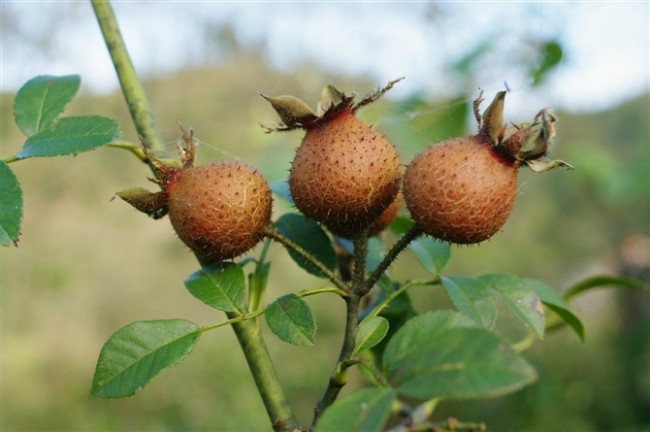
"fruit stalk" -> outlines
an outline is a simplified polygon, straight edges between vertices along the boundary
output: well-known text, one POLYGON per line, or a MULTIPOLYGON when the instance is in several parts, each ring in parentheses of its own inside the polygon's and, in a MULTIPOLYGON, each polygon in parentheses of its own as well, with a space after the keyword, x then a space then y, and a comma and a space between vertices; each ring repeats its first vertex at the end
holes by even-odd
POLYGON ((299 254, 314 266, 328 279, 338 288, 346 292, 348 291, 348 286, 319 260, 306 251, 301 247, 289 239, 278 232, 271 229, 266 229, 265 234, 268 237, 280 243, 288 249, 292 250, 299 254))
MULTIPOLYGON (((241 346, 251 372, 272 424, 274 431, 291 430, 297 428, 298 426, 279 380, 256 320, 247 320, 231 324, 241 346)), ((228 318, 232 319, 240 316, 235 313, 227 313, 228 318)))
POLYGON ((114 66, 126 101, 139 136, 143 138, 144 146, 159 157, 166 157, 167 153, 154 119, 153 112, 129 55, 110 2, 106 0, 90 0, 114 66))
POLYGON ((401 252, 407 247, 409 243, 422 234, 422 232, 416 224, 400 238, 391 248, 375 270, 372 273, 365 282, 365 288, 368 292, 373 287, 401 252))

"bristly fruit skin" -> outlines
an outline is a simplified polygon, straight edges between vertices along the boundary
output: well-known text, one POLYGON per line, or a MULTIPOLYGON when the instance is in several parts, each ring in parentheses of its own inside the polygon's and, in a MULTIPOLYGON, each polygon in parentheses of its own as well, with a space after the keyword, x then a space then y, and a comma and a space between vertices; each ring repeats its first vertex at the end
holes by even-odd
POLYGON ((439 239, 458 244, 469 244, 478 243, 490 238, 504 225, 514 205, 517 187, 517 175, 518 163, 498 153, 486 135, 480 135, 450 139, 429 147, 417 155, 407 167, 404 178, 403 192, 409 212, 422 231, 439 239))
POLYGON ((263 238, 265 230, 270 222, 272 203, 271 193, 265 178, 253 167, 239 162, 215 162, 180 170, 166 186, 170 220, 176 232, 181 239, 197 256, 202 262, 207 263, 230 259, 242 254, 252 248, 263 238))
POLYGON ((298 209, 309 218, 322 223, 335 234, 347 238, 351 238, 369 226, 393 201, 399 190, 401 176, 398 156, 392 144, 383 136, 355 117, 354 109, 349 109, 332 116, 324 116, 306 128, 306 134, 292 162, 289 180, 291 194, 298 209))

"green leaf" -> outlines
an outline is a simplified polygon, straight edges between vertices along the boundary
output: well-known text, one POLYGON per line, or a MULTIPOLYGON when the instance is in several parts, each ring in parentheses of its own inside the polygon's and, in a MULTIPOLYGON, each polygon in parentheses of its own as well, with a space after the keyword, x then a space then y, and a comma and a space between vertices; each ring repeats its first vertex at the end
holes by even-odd
POLYGON ((103 346, 98 359, 91 390, 91 398, 118 398, 132 395, 146 384, 162 370, 178 363, 188 355, 196 344, 200 336, 200 331, 197 325, 189 321, 178 319, 169 320, 139 321, 130 324, 115 332, 103 346))
POLYGON ((355 347, 354 352, 355 354, 371 348, 381 342, 387 334, 389 327, 389 323, 387 319, 379 316, 375 316, 367 320, 364 320, 357 329, 355 336, 355 347))
MULTIPOLYGON (((276 223, 276 228, 279 232, 310 253, 331 270, 335 269, 337 265, 337 258, 329 237, 319 225, 300 214, 284 214, 276 223)), ((292 249, 288 249, 289 254, 298 265, 309 273, 319 277, 324 277, 319 270, 292 249)))
POLYGON ((22 192, 20 186, 16 177, 8 165, 4 162, 0 160, 0 241, 3 246, 7 246, 13 243, 16 243, 20 234, 20 227, 23 211, 23 205, 22 192))
MULTIPOLYGON (((408 320, 417 315, 407 291, 403 292, 391 301, 386 308, 379 313, 379 316, 386 318, 389 323, 389 328, 386 336, 376 345, 372 349, 373 354, 380 359, 388 342, 392 337, 408 320)), ((365 310, 369 311, 386 298, 386 291, 380 290, 372 304, 365 310)), ((394 289, 399 289, 399 286, 395 286, 394 289)))
POLYGON ((413 251, 421 265, 429 272, 434 275, 438 274, 446 265, 450 257, 450 245, 446 242, 434 239, 430 237, 422 237, 413 241, 409 244, 409 248, 413 251))
POLYGON ((121 133, 119 126, 111 119, 99 116, 79 116, 75 117, 64 117, 51 127, 29 137, 22 150, 17 153, 16 157, 20 159, 32 157, 45 157, 75 154, 93 149, 109 143, 119 137, 121 133))
POLYGON ((637 289, 646 289, 645 285, 641 282, 637 280, 618 276, 595 276, 584 280, 569 288, 564 295, 564 300, 568 302, 574 297, 584 292, 597 288, 601 288, 615 286, 637 289))
POLYGON ((493 328, 496 318, 496 303, 491 288, 480 280, 475 278, 456 276, 458 277, 440 277, 444 288, 450 298, 459 311, 466 315, 479 325, 488 329, 493 328))
POLYGON ((301 298, 294 294, 289 294, 278 298, 267 307, 265 311, 265 317, 268 325, 272 332, 282 340, 282 341, 301 346, 310 346, 314 343, 316 327, 315 322, 308 305, 301 298))
POLYGON ((16 123, 22 132, 29 137, 48 128, 62 112, 75 95, 80 85, 80 79, 79 75, 56 76, 43 75, 34 78, 25 83, 17 93, 13 108, 16 123))
POLYGON ((414 317, 408 320, 402 327, 389 341, 384 353, 383 362, 385 369, 390 370, 401 366, 402 362, 411 357, 418 352, 420 346, 426 345, 433 335, 445 330, 458 327, 462 328, 469 327, 476 327, 476 324, 467 317, 449 310, 440 310, 433 312, 428 312, 414 317))
POLYGON ((389 388, 369 388, 360 390, 339 399, 324 412, 315 427, 315 432, 330 432, 334 431, 363 432, 381 431, 387 421, 390 414, 390 409, 397 395, 395 391, 389 388))
POLYGON ((525 281, 537 294, 540 298, 543 304, 554 312, 567 324, 571 327, 583 342, 585 339, 584 326, 578 317, 571 311, 569 307, 558 293, 553 288, 538 280, 525 278, 525 281))
POLYGON ((391 223, 389 227, 395 234, 402 235, 409 231, 414 225, 413 220, 407 217, 403 216, 397 216, 391 223))
POLYGON ((216 309, 227 312, 241 312, 245 306, 245 276, 242 268, 236 264, 230 263, 218 263, 200 269, 185 280, 185 285, 192 295, 206 304, 216 309))
POLYGON ((424 314, 410 320, 389 342, 383 361, 384 369, 394 376, 397 391, 402 395, 427 400, 434 398, 461 399, 494 397, 517 390, 535 380, 536 374, 533 368, 503 340, 487 330, 476 327, 460 314, 450 312, 438 311, 424 314))
POLYGON ((539 338, 542 338, 544 334, 545 318, 544 313, 539 295, 533 290, 525 280, 514 275, 504 274, 483 275, 479 279, 485 282, 501 295, 508 307, 514 312, 515 316, 536 333, 539 338))

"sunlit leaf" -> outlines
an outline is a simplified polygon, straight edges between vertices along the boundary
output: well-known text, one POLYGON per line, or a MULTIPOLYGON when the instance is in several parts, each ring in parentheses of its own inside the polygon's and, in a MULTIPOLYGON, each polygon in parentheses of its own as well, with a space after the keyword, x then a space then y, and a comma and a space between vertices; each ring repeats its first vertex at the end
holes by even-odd
POLYGON ((517 318, 536 333, 539 338, 543 337, 544 333, 545 319, 544 312, 539 295, 527 284, 525 280, 514 275, 504 274, 492 274, 479 277, 479 278, 501 295, 504 300, 506 305, 511 309, 517 318))
MULTIPOLYGON (((337 263, 337 258, 330 239, 322 228, 316 223, 299 214, 284 214, 276 223, 276 229, 283 235, 288 238, 318 259, 330 270, 335 270, 337 263)), ((306 260, 298 253, 291 249, 288 249, 289 254, 298 265, 308 272, 316 276, 323 277, 322 273, 312 264, 306 260)))
POLYGON ((206 304, 216 309, 227 312, 233 312, 240 311, 244 308, 245 302, 245 276, 242 268, 238 265, 231 263, 218 263, 200 269, 185 280, 185 285, 192 295, 206 304))
POLYGON ((356 432, 369 432, 382 430, 390 414, 390 409, 397 395, 395 391, 389 388, 369 388, 360 390, 339 399, 325 411, 316 425, 315 432, 331 432, 335 431, 356 432))
POLYGON ((119 137, 121 133, 119 126, 111 119, 99 116, 78 116, 76 117, 64 117, 52 126, 29 137, 25 143, 23 149, 16 154, 17 158, 22 159, 32 157, 43 157, 69 155, 91 150, 111 142, 119 137))
POLYGON ((35 77, 23 85, 17 93, 14 103, 14 115, 16 123, 22 132, 29 137, 48 128, 62 112, 75 95, 80 85, 80 79, 79 75, 55 76, 44 75, 35 77))
POLYGON ((584 327, 579 318, 571 311, 569 307, 559 294, 551 287, 541 281, 533 279, 524 279, 527 284, 538 294, 543 304, 557 314, 565 323, 571 327, 580 338, 583 342, 585 338, 584 327))
POLYGON ((23 211, 23 205, 22 192, 20 186, 16 177, 8 165, 4 162, 0 160, 0 242, 3 246, 7 246, 17 241, 20 234, 20 227, 23 211))
POLYGON ((532 367, 504 341, 486 329, 476 327, 460 314, 438 311, 424 314, 412 319, 398 331, 388 344, 383 361, 384 369, 393 376, 397 390, 401 395, 427 400, 434 398, 459 399, 492 397, 502 395, 519 389, 535 380, 536 374, 532 367))
POLYGON ((170 320, 138 321, 130 324, 117 331, 111 336, 102 349, 98 359, 91 390, 91 398, 118 398, 132 395, 146 384, 162 370, 180 362, 190 353, 200 337, 200 331, 198 325, 185 320, 174 319, 170 320))
POLYGON ((479 279, 459 276, 451 277, 440 277, 446 292, 456 307, 464 314, 483 327, 490 329, 494 326, 496 315, 496 302, 492 291, 490 287, 479 279))

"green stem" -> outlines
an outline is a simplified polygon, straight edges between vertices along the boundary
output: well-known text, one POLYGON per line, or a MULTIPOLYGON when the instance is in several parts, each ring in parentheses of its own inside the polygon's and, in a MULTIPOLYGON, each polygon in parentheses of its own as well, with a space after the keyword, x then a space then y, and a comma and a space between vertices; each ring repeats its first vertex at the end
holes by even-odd
POLYGON ((1 159, 3 162, 7 164, 12 163, 16 161, 21 160, 21 159, 14 156, 10 156, 12 157, 9 157, 1 159))
POLYGON ((328 292, 334 293, 339 295, 340 297, 345 298, 350 295, 345 291, 335 287, 320 287, 322 288, 306 289, 301 291, 297 293, 297 297, 305 297, 317 294, 328 292))
MULTIPOLYGON (((245 320, 240 322, 234 322, 232 326, 240 344, 272 424, 274 431, 291 430, 299 427, 280 383, 272 361, 256 320, 245 320)), ((228 317, 234 320, 239 316, 233 313, 227 313, 228 317)))
POLYGON ((338 288, 344 291, 348 291, 348 286, 318 259, 290 239, 278 232, 268 229, 264 232, 266 236, 282 244, 286 248, 295 252, 315 267, 338 288))
POLYGON ((138 78, 120 31, 111 5, 108 0, 91 0, 92 5, 119 80, 125 98, 138 133, 143 140, 145 147, 160 157, 167 157, 167 152, 155 122, 152 110, 141 83, 138 78))
POLYGON ((346 324, 344 338, 337 364, 334 371, 330 377, 328 385, 324 394, 317 404, 314 410, 314 418, 312 424, 313 429, 325 409, 335 401, 341 390, 347 382, 347 374, 346 369, 341 366, 351 358, 354 351, 355 334, 359 323, 358 313, 360 297, 353 292, 346 300, 346 324))
POLYGON ((409 243, 423 233, 417 226, 414 226, 400 238, 387 253, 382 261, 365 282, 365 289, 369 291, 385 272, 403 250, 407 247, 409 243))
POLYGON ((414 281, 408 282, 403 285, 398 289, 392 292, 378 304, 364 317, 363 321, 366 321, 373 317, 377 316, 382 310, 389 306, 390 302, 409 289, 414 286, 433 285, 437 285, 441 283, 440 279, 437 275, 435 278, 430 280, 424 281, 414 281))

